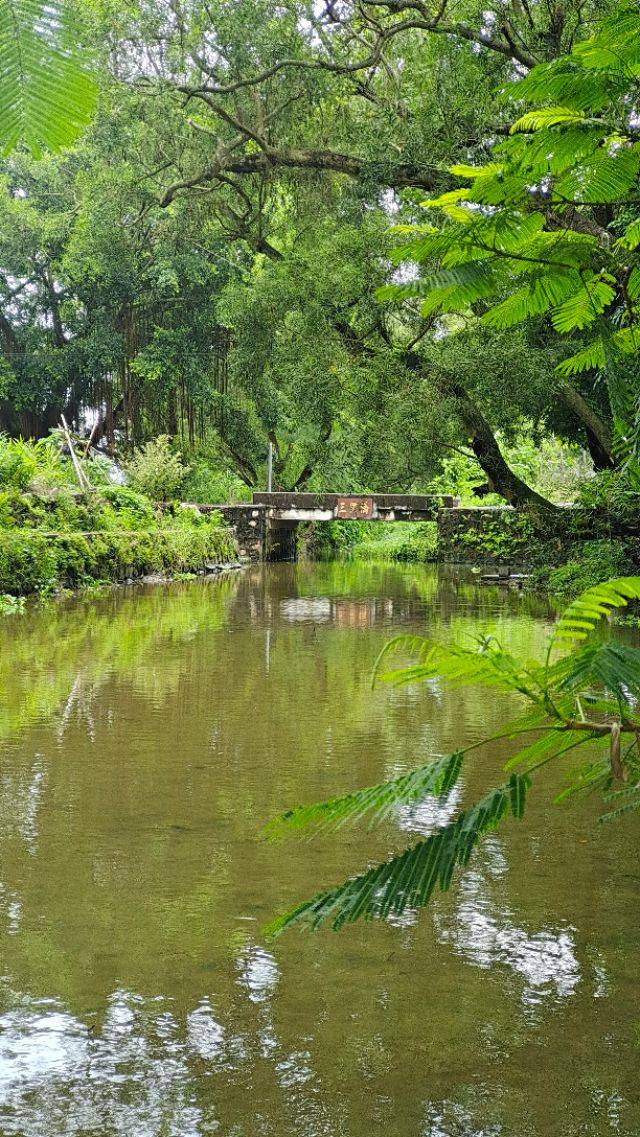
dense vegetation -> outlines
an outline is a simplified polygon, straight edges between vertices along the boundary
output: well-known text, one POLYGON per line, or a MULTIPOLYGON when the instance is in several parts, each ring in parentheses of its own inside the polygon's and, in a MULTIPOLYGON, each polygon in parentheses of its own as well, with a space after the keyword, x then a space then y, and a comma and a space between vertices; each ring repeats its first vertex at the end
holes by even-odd
MULTIPOLYGON (((31 0, 21 0, 0 26, 0 132, 5 152, 0 185, 0 590, 19 594, 164 568, 181 571, 232 556, 221 522, 160 503, 184 494, 198 500, 243 496, 262 484, 268 449, 273 455, 274 489, 451 490, 515 506, 509 534, 489 528, 469 551, 513 558, 536 544, 539 581, 549 574, 549 560, 568 560, 550 573, 554 589, 568 593, 617 573, 618 578, 584 592, 561 619, 542 663, 519 661, 488 636, 472 650, 404 640, 392 645, 416 655, 411 666, 383 675, 386 680, 471 682, 523 695, 531 710, 499 736, 526 742, 508 763, 508 778, 418 844, 301 904, 273 927, 385 917, 424 905, 506 815, 522 817, 534 773, 588 743, 591 756, 564 793, 600 788, 616 813, 639 808, 640 652, 597 636, 600 617, 640 596, 638 565, 640 289, 640 106, 640 10, 629 0, 509 0, 487 9, 469 0, 288 0, 170 0, 107 4, 78 0, 72 12, 56 1, 42 20, 31 0), (93 479, 77 490, 50 433, 65 416, 93 447, 93 479), (99 454, 116 455, 127 471, 127 486, 112 485, 99 454)), ((493 740, 477 740, 465 749, 378 786, 288 813, 272 829, 340 824, 430 795, 444 801, 459 780, 466 752, 493 740)), ((314 554, 423 559, 434 554, 433 526, 353 540, 353 530, 332 524, 310 536, 314 554)))
MULTIPOLYGON (((46 594, 61 588, 73 588, 108 581, 121 581, 152 573, 183 573, 201 569, 209 562, 222 563, 234 560, 234 546, 218 514, 202 515, 174 504, 160 510, 155 492, 151 497, 130 487, 111 483, 109 464, 98 458, 85 465, 90 488, 80 489, 71 462, 51 438, 32 443, 0 437, 0 600, 11 610, 10 597, 34 593, 46 594)), ((139 477, 149 457, 144 454, 131 462, 131 482, 139 477)))
MULTIPOLYGON (((582 495, 585 507, 572 523, 571 544, 593 538, 592 562, 605 541, 621 542, 609 563, 633 564, 638 472, 637 339, 638 152, 635 89, 640 61, 640 17, 631 3, 511 3, 490 9, 457 0, 432 8, 421 0, 346 0, 341 5, 248 0, 232 5, 176 0, 164 8, 154 3, 53 5, 46 27, 26 0, 3 38, 8 92, 0 113, 6 153, 0 180, 0 427, 13 436, 46 437, 62 414, 97 446, 129 459, 133 448, 162 435, 188 458, 194 499, 241 498, 263 483, 267 446, 274 447, 274 488, 361 490, 458 489, 516 505, 538 529, 567 528, 557 503, 582 495), (45 63, 53 79, 37 84, 45 63)), ((399 556, 417 556, 431 544, 424 537, 399 556)))
MULTIPOLYGON (((504 452, 516 437, 557 438, 588 451, 597 469, 616 464, 614 418, 600 355, 559 379, 554 367, 567 355, 562 333, 568 328, 579 355, 586 318, 562 323, 551 304, 529 303, 530 323, 522 328, 497 317, 485 290, 453 285, 488 268, 476 251, 457 252, 462 213, 511 233, 511 244, 565 242, 590 274, 585 303, 595 291, 615 323, 618 300, 630 249, 614 241, 633 232, 633 206, 626 200, 635 175, 633 123, 624 134, 619 113, 628 92, 582 45, 602 17, 602 5, 508 5, 493 12, 460 3, 432 11, 423 3, 286 4, 246 0, 234 6, 176 2, 165 9, 142 1, 131 6, 79 6, 85 47, 93 55, 100 96, 94 123, 72 149, 44 157, 19 149, 5 162, 1 186, 2 424, 11 434, 44 435, 64 411, 77 427, 98 420, 94 438, 125 446, 167 432, 228 481, 228 490, 261 483, 268 440, 274 444, 277 486, 392 490, 424 486, 441 472, 443 459, 461 451, 472 455, 483 480, 510 501, 536 501, 504 452), (570 167, 576 154, 585 156, 585 179, 612 146, 627 171, 602 193, 559 185, 560 200, 521 200, 526 181, 541 177, 550 134, 570 167), (416 226, 426 194, 440 194, 434 235, 398 253, 390 224, 416 226), (522 114, 526 100, 540 101, 541 81, 554 75, 553 99, 566 99, 566 115, 522 114), (578 73, 568 91, 564 57, 575 45, 579 67, 595 69, 598 97, 580 94, 593 76, 578 73), (426 265, 419 279, 391 264, 407 255, 426 265), (490 159, 489 172, 469 190, 453 188, 490 159), (396 282, 405 289, 390 302, 379 290, 396 282), (597 271, 599 241, 612 249, 597 271), (519 133, 497 145, 517 117, 519 133), (476 199, 481 212, 464 211, 476 199)), ((631 9, 624 22, 625 67, 632 69, 638 29, 631 9)), ((510 292, 516 246, 492 281, 492 294, 510 292)))

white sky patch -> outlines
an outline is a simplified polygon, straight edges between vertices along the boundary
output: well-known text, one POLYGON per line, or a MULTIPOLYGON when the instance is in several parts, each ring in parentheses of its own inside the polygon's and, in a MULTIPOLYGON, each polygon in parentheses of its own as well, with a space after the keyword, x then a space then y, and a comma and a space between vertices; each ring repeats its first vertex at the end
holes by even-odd
POLYGON ((393 189, 389 188, 384 190, 379 197, 379 205, 388 216, 393 218, 400 212, 401 204, 398 194, 393 189))
POLYGON ((403 284, 412 283, 418 280, 420 275, 420 268, 417 262, 407 261, 398 266, 390 276, 394 284, 403 284))

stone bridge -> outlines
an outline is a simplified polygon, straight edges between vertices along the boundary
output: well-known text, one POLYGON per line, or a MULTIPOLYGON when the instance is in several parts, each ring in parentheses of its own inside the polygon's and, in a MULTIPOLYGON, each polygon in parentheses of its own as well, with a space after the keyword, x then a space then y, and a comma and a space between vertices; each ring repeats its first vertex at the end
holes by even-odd
POLYGON ((398 521, 418 522, 436 519, 440 510, 455 508, 459 500, 450 495, 405 495, 393 494, 343 495, 332 493, 255 492, 251 503, 231 505, 201 505, 196 507, 202 512, 219 511, 234 531, 240 556, 250 561, 271 560, 296 560, 296 526, 305 522, 340 520, 393 522, 398 521))

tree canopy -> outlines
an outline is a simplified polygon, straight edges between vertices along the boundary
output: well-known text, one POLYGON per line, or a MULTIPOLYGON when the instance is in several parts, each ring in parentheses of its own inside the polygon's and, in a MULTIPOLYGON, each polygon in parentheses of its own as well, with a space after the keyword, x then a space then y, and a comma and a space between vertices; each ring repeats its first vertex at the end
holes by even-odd
POLYGON ((261 482, 268 442, 274 446, 276 484, 284 488, 425 488, 445 458, 461 449, 479 463, 490 486, 511 503, 545 515, 553 509, 505 461, 504 443, 520 430, 551 433, 587 448, 599 470, 619 463, 617 412, 601 379, 603 343, 618 347, 634 335, 620 292, 632 251, 619 240, 633 229, 633 114, 621 121, 629 92, 595 59, 593 45, 618 25, 618 9, 583 3, 529 5, 518 0, 491 10, 458 0, 433 8, 421 1, 272 4, 271 0, 244 0, 232 6, 198 0, 101 5, 85 0, 78 7, 99 83, 98 110, 89 129, 63 153, 37 158, 21 150, 5 161, 0 188, 0 331, 2 349, 0 426, 14 433, 44 434, 63 411, 78 427, 97 418, 96 438, 133 444, 166 432, 190 449, 203 446, 249 487, 261 482), (583 200, 578 185, 568 206, 552 196, 566 193, 577 145, 604 179, 617 170, 609 201, 583 200), (566 259, 545 276, 538 257, 553 246, 566 259), (554 81, 553 100, 567 115, 551 119, 541 84, 554 81), (574 360, 592 353, 592 365, 563 364, 569 332, 574 360), (609 102, 579 94, 595 77, 609 102), (507 317, 527 289, 522 327, 507 317), (607 339, 589 318, 594 304, 610 329, 607 339), (481 256, 482 231, 503 245, 481 256), (556 303, 536 300, 554 278, 556 303), (544 165, 550 142, 554 148, 550 186, 544 165), (560 281, 579 280, 572 293, 559 294, 560 281), (522 260, 531 242, 536 263, 522 260), (425 194, 432 221, 423 225, 425 194))

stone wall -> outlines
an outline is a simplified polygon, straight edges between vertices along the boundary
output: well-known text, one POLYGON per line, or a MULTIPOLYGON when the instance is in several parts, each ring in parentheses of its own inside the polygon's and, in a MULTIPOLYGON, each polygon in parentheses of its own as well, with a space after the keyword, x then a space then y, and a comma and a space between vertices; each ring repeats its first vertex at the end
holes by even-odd
POLYGON ((529 519, 509 506, 474 506, 440 509, 437 516, 438 534, 438 559, 458 563, 510 564, 527 565, 536 562, 536 539, 529 519))
POLYGON ((199 510, 204 513, 215 511, 221 513, 231 530, 234 537, 239 558, 245 561, 258 562, 264 559, 266 521, 265 517, 266 511, 263 506, 251 503, 235 505, 199 505, 199 510))

